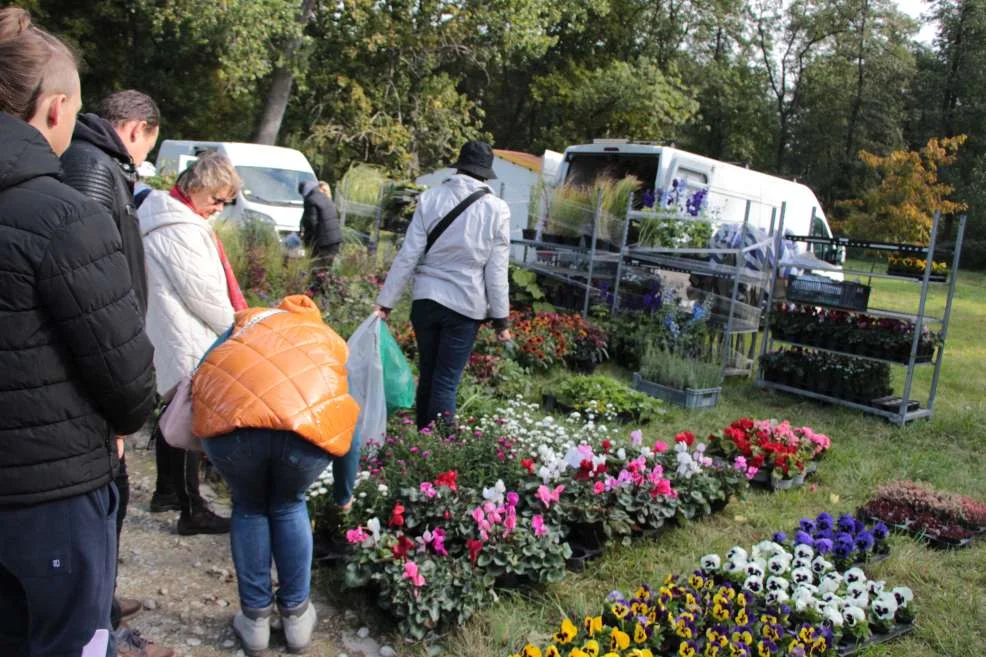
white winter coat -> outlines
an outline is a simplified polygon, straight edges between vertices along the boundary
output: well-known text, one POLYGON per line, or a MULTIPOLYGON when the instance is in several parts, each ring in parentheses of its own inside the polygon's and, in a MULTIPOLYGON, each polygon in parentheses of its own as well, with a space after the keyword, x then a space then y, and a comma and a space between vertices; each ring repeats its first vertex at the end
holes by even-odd
POLYGON ((155 348, 154 357, 158 392, 165 395, 196 367, 202 357, 215 340, 233 324, 234 312, 229 298, 226 279, 211 224, 166 192, 154 191, 143 202, 137 213, 144 245, 148 283, 148 301, 146 331, 155 348))

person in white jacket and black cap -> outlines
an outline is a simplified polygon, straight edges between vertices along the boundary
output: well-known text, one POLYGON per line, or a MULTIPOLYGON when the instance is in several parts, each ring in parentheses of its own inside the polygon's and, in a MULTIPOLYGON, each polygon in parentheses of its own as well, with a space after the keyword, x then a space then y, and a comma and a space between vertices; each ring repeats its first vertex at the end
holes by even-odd
POLYGON ((421 194, 402 247, 395 259, 377 301, 375 312, 385 320, 402 295, 409 280, 414 279, 411 321, 415 331, 419 355, 419 377, 416 395, 416 417, 419 430, 439 418, 454 419, 457 387, 469 358, 480 324, 491 319, 499 341, 510 341, 508 283, 510 232, 510 214, 508 205, 494 195, 485 181, 495 178, 492 147, 483 141, 470 141, 463 145, 455 165, 456 173, 437 187, 421 194))

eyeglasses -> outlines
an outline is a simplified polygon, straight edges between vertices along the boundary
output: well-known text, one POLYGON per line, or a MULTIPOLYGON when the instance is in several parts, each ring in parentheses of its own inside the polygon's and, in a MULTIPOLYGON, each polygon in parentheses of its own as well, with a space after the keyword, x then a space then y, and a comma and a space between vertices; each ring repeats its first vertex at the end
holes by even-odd
POLYGON ((227 205, 231 204, 235 202, 235 198, 229 199, 219 196, 212 195, 211 198, 214 204, 218 204, 227 205))

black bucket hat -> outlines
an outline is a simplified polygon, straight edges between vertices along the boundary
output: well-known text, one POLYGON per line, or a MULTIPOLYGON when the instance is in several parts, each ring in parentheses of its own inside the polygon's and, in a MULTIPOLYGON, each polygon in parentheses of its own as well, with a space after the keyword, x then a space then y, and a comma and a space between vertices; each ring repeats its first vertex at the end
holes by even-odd
POLYGON ((492 167, 494 155, 492 147, 488 143, 476 140, 465 142, 461 149, 458 160, 453 166, 458 170, 467 172, 486 180, 498 178, 492 167))

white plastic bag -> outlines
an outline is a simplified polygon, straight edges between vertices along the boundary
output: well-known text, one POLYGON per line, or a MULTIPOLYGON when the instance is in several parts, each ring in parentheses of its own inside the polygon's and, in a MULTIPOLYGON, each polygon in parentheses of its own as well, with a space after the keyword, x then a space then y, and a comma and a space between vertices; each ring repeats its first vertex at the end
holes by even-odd
POLYGON ((378 323, 381 321, 374 312, 360 325, 348 340, 349 353, 347 365, 350 395, 357 401, 361 408, 357 424, 357 430, 362 440, 364 450, 371 454, 376 451, 376 446, 383 441, 387 423, 387 414, 382 365, 380 355, 378 323))

